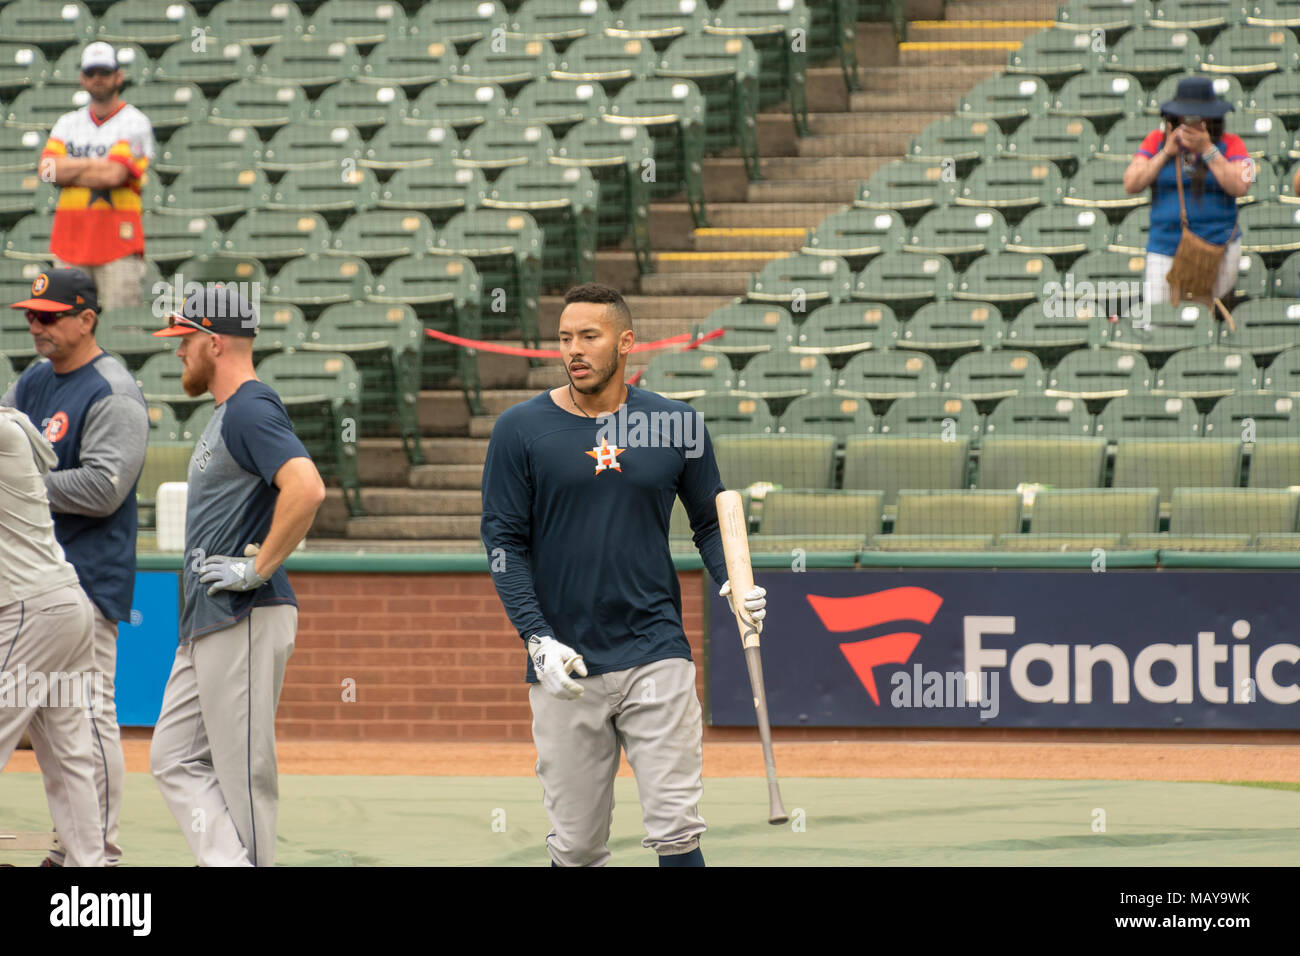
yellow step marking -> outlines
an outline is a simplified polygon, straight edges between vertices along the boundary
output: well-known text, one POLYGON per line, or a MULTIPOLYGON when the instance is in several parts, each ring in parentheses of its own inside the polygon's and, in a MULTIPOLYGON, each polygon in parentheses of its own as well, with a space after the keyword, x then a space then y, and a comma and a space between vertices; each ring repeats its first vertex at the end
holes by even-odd
POLYGON ((1046 29, 1054 26, 1055 21, 1046 20, 920 20, 909 22, 909 28, 941 29, 1005 29, 1009 28, 1046 29))
POLYGON ((694 229, 695 235, 701 237, 771 237, 804 236, 806 232, 804 228, 788 227, 710 227, 694 229))
POLYGON ((1019 41, 926 41, 912 42, 898 43, 898 50, 903 51, 951 51, 974 50, 999 50, 1012 51, 1020 49, 1023 44, 1019 41))
POLYGON ((733 261, 749 259, 776 259, 788 257, 789 253, 780 251, 772 252, 756 251, 752 252, 744 251, 730 251, 726 252, 666 252, 656 254, 656 258, 661 261, 693 261, 697 262, 720 261, 733 261))

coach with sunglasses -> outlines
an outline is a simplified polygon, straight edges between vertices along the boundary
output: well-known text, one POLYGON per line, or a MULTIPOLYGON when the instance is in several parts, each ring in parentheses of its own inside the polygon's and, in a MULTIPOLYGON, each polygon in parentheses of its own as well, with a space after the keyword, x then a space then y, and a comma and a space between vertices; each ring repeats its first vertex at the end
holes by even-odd
MULTIPOLYGON (((118 864, 122 851, 117 843, 124 765, 114 698, 118 621, 130 619, 134 584, 137 523, 136 486, 143 467, 149 428, 146 402, 130 371, 95 342, 99 303, 95 284, 87 274, 75 269, 51 269, 35 277, 30 297, 11 306, 25 311, 33 345, 40 358, 29 365, 0 401, 23 412, 51 444, 57 458, 57 466, 44 475, 55 535, 91 603, 94 620, 94 665, 103 678, 104 696, 102 714, 89 717, 105 854, 109 866, 118 864)), ((62 866, 62 853, 56 850, 48 862, 62 866)), ((49 800, 67 799, 61 792, 51 792, 49 800)))
POLYGON ((93 277, 104 310, 142 304, 141 284, 145 273, 141 192, 148 166, 155 152, 152 125, 142 111, 123 101, 120 94, 125 82, 113 45, 102 41, 89 44, 82 53, 81 85, 90 95, 90 103, 57 119, 40 157, 40 177, 61 187, 51 232, 50 249, 60 267, 79 268, 93 277))

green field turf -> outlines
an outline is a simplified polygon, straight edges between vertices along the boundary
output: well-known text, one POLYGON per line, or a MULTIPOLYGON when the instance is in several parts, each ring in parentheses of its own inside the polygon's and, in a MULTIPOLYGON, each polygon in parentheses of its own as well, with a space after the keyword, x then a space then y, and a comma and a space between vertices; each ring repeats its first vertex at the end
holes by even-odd
MULTIPOLYGON (((707 778, 702 813, 710 827, 702 845, 711 865, 777 865, 1250 866, 1293 865, 1300 861, 1300 791, 1292 785, 1235 786, 1226 784, 1098 781, 791 779, 781 782, 792 823, 779 828, 767 824, 766 786, 759 778, 707 778), (1105 832, 1093 831, 1098 809, 1105 811, 1105 832)), ((313 776, 282 775, 278 865, 548 865, 543 841, 549 829, 536 779, 515 777, 313 776)), ((128 774, 122 840, 128 865, 193 865, 188 848, 148 774, 128 774)), ((39 774, 10 772, 0 775, 0 829, 42 830, 49 820, 39 774)), ((641 818, 633 779, 617 780, 611 865, 655 865, 655 856, 641 847, 641 818)), ((2 862, 33 865, 43 854, 10 851, 2 862)))

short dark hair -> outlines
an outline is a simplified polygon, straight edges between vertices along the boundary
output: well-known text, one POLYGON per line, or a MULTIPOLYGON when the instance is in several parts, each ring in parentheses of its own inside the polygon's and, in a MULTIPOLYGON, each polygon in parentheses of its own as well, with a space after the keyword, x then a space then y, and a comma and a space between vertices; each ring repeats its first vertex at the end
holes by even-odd
POLYGON ((564 296, 564 304, 581 303, 603 304, 610 307, 611 315, 620 335, 623 331, 632 329, 632 318, 630 310, 621 294, 615 288, 595 282, 580 285, 570 289, 564 296))

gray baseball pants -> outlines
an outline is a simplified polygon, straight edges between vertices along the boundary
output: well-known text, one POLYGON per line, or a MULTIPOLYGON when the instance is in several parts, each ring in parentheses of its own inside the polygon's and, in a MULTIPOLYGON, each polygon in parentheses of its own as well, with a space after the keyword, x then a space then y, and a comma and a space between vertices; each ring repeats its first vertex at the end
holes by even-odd
POLYGON ((539 684, 530 685, 529 697, 533 715, 533 736, 538 752, 537 773, 543 787, 546 807, 553 828, 547 838, 547 849, 556 866, 603 866, 611 858, 608 846, 614 803, 614 784, 623 748, 635 776, 647 835, 642 845, 664 856, 693 852, 706 826, 697 809, 702 795, 702 714, 696 691, 694 662, 683 659, 668 659, 624 670, 576 680, 585 688, 582 696, 572 702, 555 698, 539 684))
POLYGON ((163 796, 200 866, 271 866, 274 862, 278 800, 278 781, 274 723, 287 662, 295 644, 298 609, 290 605, 254 607, 248 616, 232 625, 179 646, 150 748, 151 769, 163 796))

